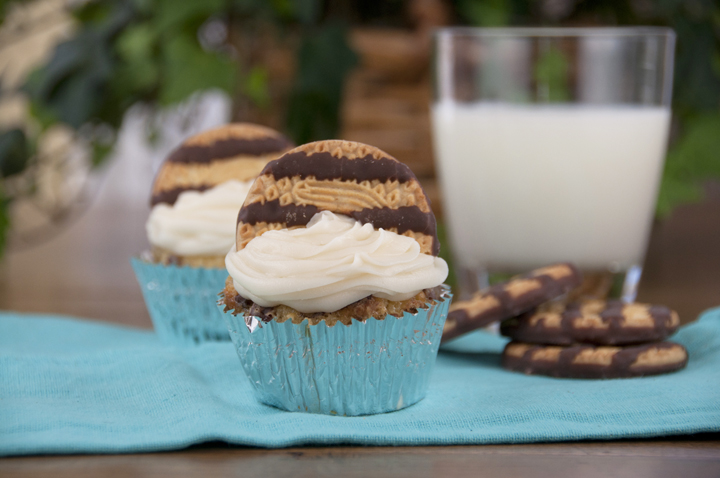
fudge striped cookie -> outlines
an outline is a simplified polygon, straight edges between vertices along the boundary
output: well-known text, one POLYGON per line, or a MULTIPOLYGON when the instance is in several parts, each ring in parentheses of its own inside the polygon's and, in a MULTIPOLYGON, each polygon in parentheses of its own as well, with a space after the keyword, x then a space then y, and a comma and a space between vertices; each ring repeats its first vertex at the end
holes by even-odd
POLYGON ((242 249, 251 240, 267 231, 305 226, 316 213, 326 211, 351 217, 360 222, 413 238, 420 244, 422 253, 436 255, 439 251, 435 220, 427 196, 409 167, 375 147, 350 141, 326 140, 307 144, 293 149, 278 159, 267 164, 252 187, 238 216, 237 235, 237 250, 242 249))
POLYGON ((540 344, 569 345, 575 343, 584 343, 602 345, 613 345, 663 341, 676 331, 680 323, 677 313, 664 306, 634 303, 626 304, 620 301, 591 300, 586 302, 568 304, 556 303, 543 304, 535 310, 504 321, 501 326, 501 334, 518 341, 540 344))
POLYGON ((679 370, 686 366, 688 358, 687 350, 681 345, 670 342, 665 342, 621 347, 584 345, 560 346, 537 345, 518 342, 512 342, 506 345, 502 355, 502 365, 505 369, 518 372, 564 378, 620 378, 637 377, 667 373, 679 370))
POLYGON ((276 158, 292 147, 291 141, 279 132, 266 127, 249 123, 233 123, 202 132, 189 138, 169 155, 162 165, 155 179, 152 191, 151 207, 161 203, 173 205, 181 193, 189 190, 204 191, 231 179, 242 181, 254 180, 268 162, 276 158))
POLYGON ((442 339, 446 341, 494 322, 518 315, 543 303, 561 296, 580 284, 582 280, 580 272, 572 263, 561 263, 534 270, 529 273, 480 291, 473 296, 470 300, 455 302, 451 305, 449 314, 445 324, 442 339))

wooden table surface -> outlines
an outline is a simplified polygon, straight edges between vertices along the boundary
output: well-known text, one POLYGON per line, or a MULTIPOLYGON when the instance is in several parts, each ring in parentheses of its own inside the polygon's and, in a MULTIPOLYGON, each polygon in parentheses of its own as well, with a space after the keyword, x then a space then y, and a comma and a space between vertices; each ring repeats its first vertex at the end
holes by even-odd
POLYGON ((319 447, 272 450, 229 447, 223 444, 212 444, 176 452, 133 455, 27 457, 0 459, 0 475, 5 478, 47 476, 55 478, 102 477, 125 477, 150 478, 168 476, 179 478, 194 476, 280 477, 291 476, 295 478, 380 477, 445 477, 582 478, 611 477, 615 478, 720 477, 720 443, 715 435, 687 439, 593 443, 420 447, 319 447))
MULTIPOLYGON (((0 478, 41 476, 66 477, 165 476, 288 476, 301 477, 374 476, 442 477, 489 476, 514 477, 691 477, 720 477, 720 433, 646 440, 520 445, 417 447, 313 447, 273 450, 233 447, 223 443, 210 443, 175 452, 130 455, 13 457, 0 459, 0 478)), ((148 212, 145 195, 136 192, 149 190, 149 184, 139 182, 134 190, 106 186, 91 207, 81 218, 52 240, 33 248, 11 251, 0 265, 0 307, 7 310, 67 314, 148 328, 152 326, 127 258, 147 248, 143 224, 148 212)), ((705 204, 683 207, 670 219, 654 227, 638 299, 664 303, 679 311, 684 323, 694 320, 700 311, 720 303, 720 188, 713 188, 705 204)), ((121 177, 130 173, 115 164, 107 177, 121 177)))

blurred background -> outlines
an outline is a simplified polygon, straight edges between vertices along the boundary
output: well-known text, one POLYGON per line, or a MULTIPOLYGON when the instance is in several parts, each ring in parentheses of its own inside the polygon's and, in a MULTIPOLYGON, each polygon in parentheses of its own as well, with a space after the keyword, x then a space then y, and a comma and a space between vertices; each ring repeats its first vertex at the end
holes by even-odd
POLYGON ((720 304, 720 4, 714 0, 399 0, 368 2, 357 0, 186 0, 0 1, 0 252, 0 307, 14 310, 64 313, 149 327, 150 322, 128 260, 148 247, 144 229, 153 174, 166 154, 190 134, 233 120, 265 124, 287 133, 297 144, 319 139, 340 138, 374 144, 409 165, 424 185, 442 223, 442 203, 436 184, 429 116, 432 30, 447 25, 492 26, 582 26, 659 25, 672 27, 677 35, 671 138, 638 300, 665 304, 678 310, 684 323, 694 319, 703 309, 720 304))

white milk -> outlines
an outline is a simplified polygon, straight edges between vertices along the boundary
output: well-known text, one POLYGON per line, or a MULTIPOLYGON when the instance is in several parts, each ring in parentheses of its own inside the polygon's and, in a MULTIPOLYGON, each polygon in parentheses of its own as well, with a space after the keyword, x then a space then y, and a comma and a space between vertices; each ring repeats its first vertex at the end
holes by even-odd
POLYGON ((449 103, 434 105, 433 112, 435 149, 444 201, 443 208, 456 264, 468 268, 486 267, 498 270, 524 270, 554 262, 571 260, 584 269, 624 269, 642 262, 650 228, 668 135, 670 112, 668 108, 620 106, 516 106, 483 103, 467 106, 449 103))

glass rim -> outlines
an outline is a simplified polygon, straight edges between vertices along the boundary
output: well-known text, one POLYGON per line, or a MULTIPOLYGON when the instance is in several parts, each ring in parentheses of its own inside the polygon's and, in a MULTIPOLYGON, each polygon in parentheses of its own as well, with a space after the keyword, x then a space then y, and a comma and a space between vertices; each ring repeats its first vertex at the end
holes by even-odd
POLYGON ((578 37, 608 37, 612 38, 631 37, 644 37, 657 36, 671 38, 675 38, 675 32, 671 27, 648 26, 611 27, 480 27, 456 26, 439 28, 434 31, 434 37, 453 37, 466 36, 470 37, 509 38, 578 37))

